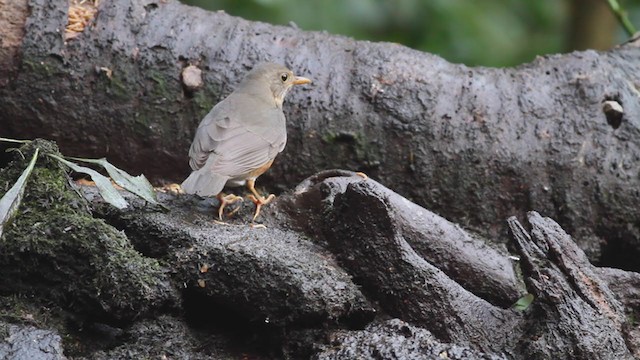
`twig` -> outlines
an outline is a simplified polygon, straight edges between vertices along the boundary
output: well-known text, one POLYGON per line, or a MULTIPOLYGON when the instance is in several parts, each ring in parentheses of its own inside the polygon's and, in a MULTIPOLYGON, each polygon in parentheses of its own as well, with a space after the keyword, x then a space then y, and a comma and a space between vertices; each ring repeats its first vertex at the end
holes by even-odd
POLYGON ((617 0, 607 0, 610 8, 617 18, 629 36, 633 36, 636 32, 635 28, 629 19, 628 15, 626 10, 621 7, 617 0))

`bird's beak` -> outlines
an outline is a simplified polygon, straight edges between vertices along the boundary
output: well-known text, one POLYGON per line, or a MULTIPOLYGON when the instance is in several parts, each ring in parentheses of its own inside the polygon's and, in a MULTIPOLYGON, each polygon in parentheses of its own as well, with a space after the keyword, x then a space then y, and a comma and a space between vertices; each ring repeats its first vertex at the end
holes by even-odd
POLYGON ((311 80, 307 78, 303 77, 296 76, 294 81, 293 82, 294 85, 299 85, 311 83, 311 80))

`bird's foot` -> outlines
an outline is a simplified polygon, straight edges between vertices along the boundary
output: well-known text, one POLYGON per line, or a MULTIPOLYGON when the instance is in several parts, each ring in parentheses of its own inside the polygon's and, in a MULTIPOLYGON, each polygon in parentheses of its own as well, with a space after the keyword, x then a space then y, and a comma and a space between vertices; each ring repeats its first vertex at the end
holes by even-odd
MULTIPOLYGON (((218 195, 218 199, 220 202, 220 206, 218 210, 218 216, 221 221, 223 218, 224 209, 227 205, 237 203, 235 202, 241 201, 241 203, 244 199, 240 196, 238 196, 233 194, 223 195, 222 193, 218 195)), ((237 208, 233 210, 228 214, 230 216, 234 214, 238 211, 238 208, 237 208)))
POLYGON ((255 213, 253 217, 253 222, 259 216, 261 209, 262 206, 267 204, 271 202, 275 197, 275 195, 271 193, 268 197, 256 196, 255 196, 251 194, 246 196, 256 205, 256 209, 255 213))
POLYGON ((362 172, 356 172, 355 174, 363 178, 363 180, 366 180, 370 177, 368 175, 362 172))
POLYGON ((165 193, 169 193, 171 194, 178 195, 185 194, 185 193, 180 184, 174 183, 170 184, 169 184, 159 187, 154 187, 154 190, 165 193))

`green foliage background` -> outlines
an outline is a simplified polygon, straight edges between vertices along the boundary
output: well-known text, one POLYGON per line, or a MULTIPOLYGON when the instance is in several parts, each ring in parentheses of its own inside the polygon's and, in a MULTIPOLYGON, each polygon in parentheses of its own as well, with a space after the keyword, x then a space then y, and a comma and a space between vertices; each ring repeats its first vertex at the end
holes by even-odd
MULTIPOLYGON (((228 13, 248 19, 286 25, 293 21, 300 29, 324 31, 350 36, 362 40, 397 42, 413 48, 437 54, 450 61, 469 65, 508 66, 530 61, 538 54, 557 53, 572 50, 568 40, 571 7, 568 0, 297 0, 183 0, 183 2, 213 10, 224 10, 228 13)), ((637 18, 640 0, 620 0, 621 4, 631 11, 632 21, 637 18)), ((616 40, 621 41, 626 37, 620 30, 616 40)), ((610 16, 605 9, 603 16, 610 16)))

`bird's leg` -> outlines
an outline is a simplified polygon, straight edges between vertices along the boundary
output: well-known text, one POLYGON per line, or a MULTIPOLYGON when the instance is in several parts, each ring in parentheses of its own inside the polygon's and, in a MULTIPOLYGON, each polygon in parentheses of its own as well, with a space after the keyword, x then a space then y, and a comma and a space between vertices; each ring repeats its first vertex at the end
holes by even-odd
POLYGON ((254 222, 258 216, 260 212, 262 205, 265 205, 272 201, 276 195, 272 194, 265 198, 259 195, 255 188, 255 179, 247 179, 247 188, 251 191, 252 195, 246 196, 255 203, 256 207, 256 211, 253 218, 254 222))
MULTIPOLYGON (((238 201, 243 201, 243 197, 232 194, 225 195, 222 193, 218 193, 217 198, 220 202, 220 206, 218 211, 219 219, 222 220, 223 216, 224 209, 226 205, 235 203, 238 201)), ((231 215, 237 211, 237 209, 235 209, 228 215, 231 215)))

